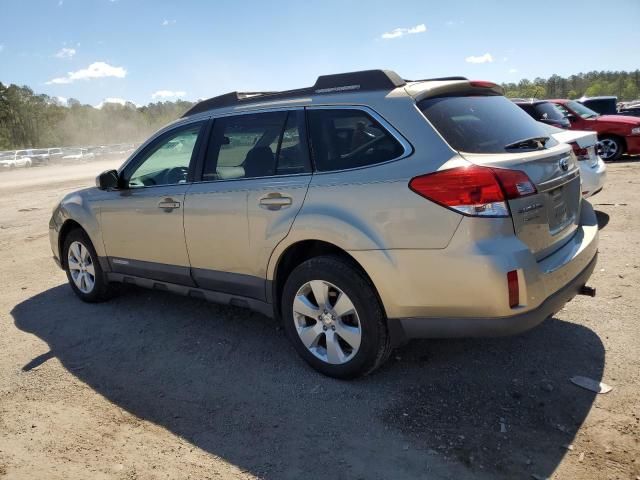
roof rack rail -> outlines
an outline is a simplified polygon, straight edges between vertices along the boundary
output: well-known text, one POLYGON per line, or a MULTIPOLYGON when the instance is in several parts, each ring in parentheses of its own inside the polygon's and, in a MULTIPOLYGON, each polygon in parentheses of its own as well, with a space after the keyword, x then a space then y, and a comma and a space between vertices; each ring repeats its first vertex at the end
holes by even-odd
POLYGON ((378 69, 319 76, 312 87, 303 88, 277 92, 231 92, 199 102, 184 114, 182 118, 217 108, 232 106, 259 100, 276 100, 297 97, 307 95, 313 95, 329 93, 338 93, 358 91, 392 90, 407 84, 395 71, 378 69))

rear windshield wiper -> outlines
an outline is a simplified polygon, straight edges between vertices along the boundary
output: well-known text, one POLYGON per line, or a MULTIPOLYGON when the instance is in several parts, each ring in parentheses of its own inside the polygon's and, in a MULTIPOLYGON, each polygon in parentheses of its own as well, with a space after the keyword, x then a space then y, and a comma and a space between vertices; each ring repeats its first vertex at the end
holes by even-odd
POLYGON ((505 149, 543 149, 546 143, 550 137, 546 136, 536 136, 515 141, 504 146, 505 149))

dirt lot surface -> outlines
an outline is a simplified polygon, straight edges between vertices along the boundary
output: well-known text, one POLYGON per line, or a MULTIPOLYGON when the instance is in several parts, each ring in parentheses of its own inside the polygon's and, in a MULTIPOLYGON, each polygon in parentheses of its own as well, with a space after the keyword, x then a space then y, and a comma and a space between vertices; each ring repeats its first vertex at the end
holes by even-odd
POLYGON ((63 273, 52 263, 46 228, 52 207, 62 194, 93 182, 94 175, 118 162, 95 162, 78 166, 48 167, 0 173, 0 415, 0 479, 98 479, 331 478, 335 479, 476 478, 638 479, 640 475, 640 177, 640 161, 628 159, 609 165, 608 185, 593 201, 601 223, 600 261, 590 283, 598 289, 597 298, 577 297, 552 319, 520 336, 498 339, 416 341, 396 351, 388 365, 363 380, 345 382, 324 378, 307 367, 297 356, 274 321, 243 310, 131 287, 108 303, 88 306, 73 296, 63 273), (600 396, 571 384, 569 378, 580 374, 614 386, 611 392, 600 396))

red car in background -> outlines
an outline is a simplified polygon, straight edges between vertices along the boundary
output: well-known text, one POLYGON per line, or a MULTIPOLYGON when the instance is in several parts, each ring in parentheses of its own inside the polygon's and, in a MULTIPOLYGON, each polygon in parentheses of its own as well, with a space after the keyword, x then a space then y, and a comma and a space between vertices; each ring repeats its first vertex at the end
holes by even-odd
POLYGON ((571 130, 583 130, 596 132, 601 146, 600 156, 604 160, 617 160, 624 152, 632 155, 640 154, 640 118, 622 115, 601 115, 576 101, 563 99, 547 100, 556 104, 569 120, 571 130))

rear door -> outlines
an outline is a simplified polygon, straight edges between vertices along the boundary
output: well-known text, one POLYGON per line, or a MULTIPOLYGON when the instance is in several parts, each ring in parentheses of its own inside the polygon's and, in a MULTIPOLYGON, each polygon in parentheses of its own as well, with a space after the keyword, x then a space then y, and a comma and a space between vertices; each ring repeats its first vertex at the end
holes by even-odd
POLYGON ((536 186, 537 193, 509 201, 515 232, 539 260, 561 247, 576 230, 579 223, 581 198, 579 167, 570 147, 555 140, 544 125, 537 122, 522 110, 502 96, 469 95, 465 96, 447 96, 427 99, 420 102, 420 107, 427 118, 454 149, 458 150, 462 156, 472 163, 490 167, 523 170, 536 186))
POLYGON ((200 287, 231 294, 264 300, 266 293, 266 271, 269 258, 276 245, 287 235, 295 217, 303 203, 311 177, 304 123, 304 113, 302 109, 287 110, 226 116, 215 119, 211 134, 200 181, 192 186, 187 195, 185 205, 185 234, 194 280, 200 287))

